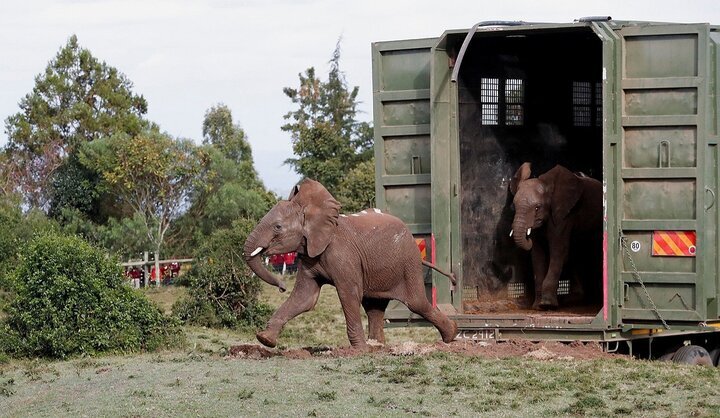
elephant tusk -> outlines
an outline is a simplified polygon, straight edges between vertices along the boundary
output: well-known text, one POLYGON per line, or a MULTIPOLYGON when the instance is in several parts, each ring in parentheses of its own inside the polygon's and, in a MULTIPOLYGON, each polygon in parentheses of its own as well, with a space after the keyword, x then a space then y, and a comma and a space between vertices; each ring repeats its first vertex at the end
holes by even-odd
POLYGON ((528 227, 526 235, 529 236, 530 236, 531 232, 531 230, 533 229, 529 228, 528 227))
POLYGON ((260 253, 264 248, 263 247, 259 247, 253 251, 250 255, 252 257, 253 257, 260 253))
POLYGON ((510 237, 514 236, 513 235, 513 230, 511 230, 509 234, 510 237))

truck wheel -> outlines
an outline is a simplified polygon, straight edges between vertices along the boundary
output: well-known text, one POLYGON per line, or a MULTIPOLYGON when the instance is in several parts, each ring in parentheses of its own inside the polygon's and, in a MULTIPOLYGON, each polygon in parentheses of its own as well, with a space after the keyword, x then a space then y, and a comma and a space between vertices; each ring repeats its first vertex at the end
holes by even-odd
POLYGON ((710 351, 710 358, 714 365, 718 366, 718 361, 720 357, 720 348, 716 348, 710 351))
POLYGON ((693 345, 687 345, 689 346, 684 346, 677 350, 672 359, 673 363, 696 365, 700 365, 713 366, 712 360, 707 350, 701 346, 693 345))

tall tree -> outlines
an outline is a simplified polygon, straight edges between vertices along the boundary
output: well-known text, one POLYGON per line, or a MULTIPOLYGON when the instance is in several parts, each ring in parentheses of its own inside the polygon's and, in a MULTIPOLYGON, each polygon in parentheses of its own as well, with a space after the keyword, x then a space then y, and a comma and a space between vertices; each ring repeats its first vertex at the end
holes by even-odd
POLYGON ((232 111, 225 105, 220 103, 206 111, 203 122, 203 143, 212 145, 219 149, 228 158, 238 163, 243 162, 248 162, 252 163, 253 159, 250 145, 246 138, 246 134, 239 124, 235 124, 233 121, 232 111))
POLYGON ((189 140, 175 140, 167 135, 151 129, 134 136, 123 134, 117 134, 85 144, 80 151, 80 160, 82 164, 100 173, 107 186, 117 197, 130 206, 142 222, 149 241, 153 244, 157 261, 169 227, 189 207, 189 199, 198 182, 198 177, 207 159, 202 149, 196 146, 189 140))
POLYGON ((343 72, 340 69, 340 42, 338 41, 331 60, 327 81, 318 80, 314 67, 307 69, 304 74, 299 74, 300 88, 285 88, 284 92, 298 108, 286 114, 285 118, 288 122, 281 127, 283 131, 290 132, 296 157, 287 159, 285 163, 293 167, 298 174, 318 180, 332 193, 336 194, 341 181, 361 162, 373 160, 373 140, 372 129, 368 123, 356 121, 359 87, 349 88, 343 72))
MULTIPOLYGON (((59 168, 65 164, 77 164, 77 160, 67 158, 74 155, 81 144, 118 133, 134 136, 141 132, 149 123, 142 118, 147 111, 147 102, 143 97, 133 94, 131 81, 116 69, 95 58, 89 50, 80 47, 77 37, 73 34, 67 43, 49 63, 43 73, 36 76, 34 89, 19 101, 20 111, 5 120, 5 128, 9 140, 4 152, 10 155, 11 164, 2 170, 10 172, 15 183, 14 189, 21 192, 29 206, 48 210, 54 195, 52 186, 59 168)), ((80 198, 80 202, 61 202, 65 205, 84 205, 86 197, 82 191, 88 185, 87 178, 79 178, 77 168, 60 171, 69 177, 58 182, 65 188, 77 186, 80 190, 71 195, 80 198)))
POLYGON ((207 110, 203 122, 203 143, 210 146, 219 151, 222 157, 218 156, 212 160, 216 163, 213 168, 216 174, 220 175, 222 181, 236 181, 245 183, 248 188, 263 188, 255 169, 251 147, 244 131, 239 124, 234 123, 231 110, 225 105, 221 103, 207 110), (219 167, 224 164, 224 168, 219 167))
POLYGON ((195 189, 190 209, 176 225, 177 230, 172 245, 180 253, 187 253, 192 249, 198 248, 204 238, 208 237, 217 229, 229 228, 239 218, 260 219, 276 201, 275 196, 266 190, 253 165, 252 151, 245 133, 240 126, 233 121, 232 113, 228 107, 220 103, 207 110, 203 123, 203 142, 208 161, 201 174, 202 187, 195 189))

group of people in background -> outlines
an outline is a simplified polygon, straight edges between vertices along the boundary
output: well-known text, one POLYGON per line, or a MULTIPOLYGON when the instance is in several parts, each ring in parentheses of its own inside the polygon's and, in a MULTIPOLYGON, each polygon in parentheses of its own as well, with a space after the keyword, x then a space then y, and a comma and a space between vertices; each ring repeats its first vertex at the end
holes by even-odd
POLYGON ((297 264, 296 260, 297 254, 296 252, 289 252, 291 253, 278 254, 270 256, 268 262, 272 269, 277 272, 284 274, 294 274, 297 270, 297 264))

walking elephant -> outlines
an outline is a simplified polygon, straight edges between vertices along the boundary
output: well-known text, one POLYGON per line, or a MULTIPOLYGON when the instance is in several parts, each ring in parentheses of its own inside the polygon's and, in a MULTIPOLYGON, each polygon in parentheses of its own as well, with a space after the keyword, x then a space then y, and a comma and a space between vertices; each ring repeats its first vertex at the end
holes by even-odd
MULTIPOLYGON (((599 181, 582 175, 578 175, 559 165, 536 178, 530 179, 531 164, 526 162, 518 169, 510 183, 510 190, 514 197, 513 202, 515 213, 510 234, 518 248, 531 251, 535 290, 533 309, 556 309, 558 305, 557 291, 561 274, 566 264, 571 246, 587 254, 578 254, 578 259, 588 259, 584 255, 600 259, 601 255, 596 250, 601 242, 602 220, 602 186, 599 181), (581 238, 589 245, 584 246, 575 245, 581 238)), ((570 291, 583 294, 583 286, 587 289, 595 288, 596 283, 586 282, 597 278, 588 270, 581 272, 585 278, 582 286, 575 282, 570 291)))
POLYGON ((421 256, 412 235, 403 222, 374 208, 350 215, 339 215, 340 205, 322 185, 314 180, 306 179, 294 188, 288 201, 282 200, 264 216, 248 237, 244 246, 245 259, 249 266, 260 278, 284 291, 286 286, 264 267, 261 261, 261 256, 297 251, 299 260, 295 287, 289 297, 272 316, 264 330, 257 333, 257 339, 266 346, 275 347, 279 332, 288 321, 301 313, 311 310, 317 302, 321 285, 330 284, 336 287, 346 322, 348 339, 354 348, 367 349, 362 325, 360 308, 361 304, 368 315, 369 338, 384 342, 383 323, 384 313, 390 299, 398 300, 433 324, 439 331, 444 342, 451 342, 456 335, 457 325, 444 314, 430 304, 425 295, 421 256))

